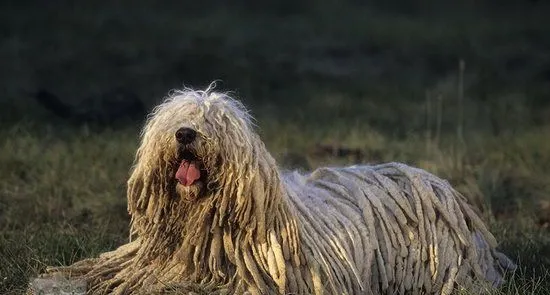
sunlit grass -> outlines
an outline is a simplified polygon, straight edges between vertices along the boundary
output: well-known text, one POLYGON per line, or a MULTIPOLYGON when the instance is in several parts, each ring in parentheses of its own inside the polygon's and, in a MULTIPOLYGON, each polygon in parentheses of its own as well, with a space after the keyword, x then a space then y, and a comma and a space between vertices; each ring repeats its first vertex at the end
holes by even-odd
MULTIPOLYGON (((90 131, 86 128, 46 127, 27 126, 0 130, 0 165, 7 168, 0 171, 3 181, 0 187, 0 223, 2 230, 0 237, 0 259, 5 262, 0 265, 0 293, 18 294, 24 290, 29 278, 43 271, 46 265, 63 265, 112 249, 126 240, 128 220, 125 210, 125 183, 137 144, 138 129, 90 131)), ((424 141, 415 139, 399 140, 357 126, 348 129, 328 128, 315 132, 293 127, 287 123, 265 122, 258 118, 258 127, 270 150, 280 161, 293 152, 303 156, 303 161, 297 165, 304 169, 325 165, 345 165, 353 163, 353 159, 337 158, 330 155, 312 155, 311 148, 318 142, 356 147, 366 152, 376 150, 382 161, 397 160, 420 166, 450 179, 464 192, 477 191, 492 210, 507 212, 498 219, 491 218, 491 226, 501 244, 502 250, 519 263, 519 269, 497 294, 542 294, 550 288, 547 281, 550 264, 550 234, 536 225, 532 206, 540 188, 522 186, 526 177, 536 183, 545 183, 546 177, 541 174, 547 167, 537 165, 543 163, 540 146, 545 146, 542 133, 538 144, 533 134, 527 133, 516 142, 534 142, 517 147, 512 141, 507 145, 494 145, 490 138, 476 144, 475 149, 482 151, 486 157, 476 157, 474 153, 461 155, 468 166, 465 172, 463 167, 454 165, 449 149, 443 147, 430 155, 426 153, 424 141), (520 206, 514 197, 521 193, 525 206, 520 206), (497 188, 508 185, 506 192, 497 188), (517 179, 516 173, 523 176, 517 179)))

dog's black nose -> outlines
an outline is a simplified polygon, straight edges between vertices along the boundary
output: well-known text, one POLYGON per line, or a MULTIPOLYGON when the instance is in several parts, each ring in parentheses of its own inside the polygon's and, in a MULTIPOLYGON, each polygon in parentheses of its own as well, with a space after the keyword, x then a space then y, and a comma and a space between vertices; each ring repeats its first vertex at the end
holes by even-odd
POLYGON ((182 144, 188 144, 192 142, 193 142, 196 137, 196 131, 190 128, 182 127, 176 131, 175 136, 177 141, 182 144))

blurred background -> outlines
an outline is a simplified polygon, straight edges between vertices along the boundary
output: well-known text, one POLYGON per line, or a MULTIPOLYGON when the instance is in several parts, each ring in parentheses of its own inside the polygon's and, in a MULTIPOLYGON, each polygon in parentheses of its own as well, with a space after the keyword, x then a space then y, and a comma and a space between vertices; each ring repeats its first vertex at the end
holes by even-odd
POLYGON ((139 131, 148 112, 172 90, 185 87, 202 88, 217 80, 217 90, 230 92, 251 110, 263 140, 283 168, 306 170, 321 166, 400 161, 423 168, 449 180, 482 211, 505 251, 521 263, 522 275, 507 290, 531 289, 550 293, 550 2, 542 0, 470 0, 451 2, 428 0, 337 1, 333 0, 231 1, 2 1, 0 7, 0 261, 0 294, 21 294, 29 277, 43 271, 46 265, 66 264, 113 248, 126 240, 128 218, 126 213, 125 184, 138 142, 139 131))

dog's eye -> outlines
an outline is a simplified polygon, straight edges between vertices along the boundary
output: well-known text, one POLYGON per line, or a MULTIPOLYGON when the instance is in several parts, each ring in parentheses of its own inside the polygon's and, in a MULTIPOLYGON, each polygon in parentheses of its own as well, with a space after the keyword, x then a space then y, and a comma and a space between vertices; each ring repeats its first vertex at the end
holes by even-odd
POLYGON ((210 182, 206 184, 206 186, 207 190, 211 191, 216 189, 218 186, 218 184, 214 182, 210 182))

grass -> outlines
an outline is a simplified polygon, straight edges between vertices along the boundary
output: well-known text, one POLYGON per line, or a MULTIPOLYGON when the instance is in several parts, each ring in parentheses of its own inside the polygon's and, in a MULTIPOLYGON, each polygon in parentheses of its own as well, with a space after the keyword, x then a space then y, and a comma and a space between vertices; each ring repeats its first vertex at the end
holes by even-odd
MULTIPOLYGON (((1 133, 3 140, 0 150, 3 158, 0 210, 2 218, 2 235, 0 239, 0 255, 4 262, 0 267, 2 293, 17 294, 23 290, 28 278, 44 270, 45 265, 69 264, 82 258, 96 255, 125 242, 128 219, 125 212, 124 185, 136 145, 137 129, 109 130, 90 133, 86 128, 63 127, 52 129, 35 126, 19 127, 1 133)), ((545 294, 549 287, 547 278, 550 265, 550 235, 547 230, 538 226, 532 205, 547 188, 538 187, 548 183, 548 165, 536 166, 549 161, 550 153, 545 154, 545 159, 529 151, 534 149, 527 144, 518 150, 514 143, 528 142, 529 134, 503 146, 497 137, 494 143, 487 139, 475 149, 486 157, 464 155, 467 168, 461 170, 449 163, 445 150, 432 157, 426 155, 422 141, 395 140, 364 130, 332 131, 327 134, 303 131, 270 122, 261 124, 265 140, 272 151, 283 162, 288 155, 288 150, 304 150, 305 163, 311 167, 328 164, 349 164, 350 160, 343 158, 317 157, 307 152, 308 145, 297 138, 308 138, 312 143, 334 138, 344 145, 361 147, 365 151, 380 151, 381 161, 398 160, 424 167, 450 179, 461 190, 479 192, 491 206, 492 211, 503 215, 492 219, 492 228, 501 244, 501 249, 520 264, 520 269, 512 281, 504 289, 506 294, 545 294), (283 137, 278 136, 281 130, 288 130, 283 137), (367 134, 362 139, 357 134, 367 134), (533 184, 523 184, 527 180, 533 184), (509 183, 505 191, 504 183, 509 183)))
POLYGON ((0 294, 22 294, 30 277, 42 272, 47 265, 69 264, 84 257, 90 257, 120 245, 127 237, 128 217, 126 213, 125 184, 137 145, 140 123, 103 126, 70 125, 48 113, 34 102, 29 93, 44 87, 73 104, 116 87, 133 90, 149 108, 160 100, 168 90, 185 84, 200 87, 215 79, 222 79, 221 88, 231 90, 251 108, 263 140, 283 167, 310 169, 325 165, 345 165, 358 162, 402 161, 431 171, 449 180, 476 204, 486 208, 485 215, 503 250, 519 263, 519 269, 497 294, 550 294, 550 236, 543 204, 550 201, 550 115, 548 79, 550 75, 549 35, 545 4, 519 4, 510 0, 493 7, 489 1, 444 5, 428 2, 423 6, 402 0, 394 8, 381 1, 366 5, 326 1, 282 2, 268 6, 247 6, 239 2, 230 7, 215 0, 209 10, 197 5, 168 3, 154 7, 144 1, 76 4, 62 3, 23 5, 8 1, 0 3, 0 56, 3 61, 0 77, 0 180, 0 294), (457 126, 458 60, 466 60, 463 83, 464 122, 457 126), (315 152, 318 144, 360 150, 362 159, 315 152), (435 99, 427 113, 426 92, 441 99, 439 108, 435 99), (464 141, 457 139, 457 127, 463 128, 464 141))

